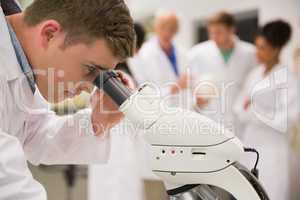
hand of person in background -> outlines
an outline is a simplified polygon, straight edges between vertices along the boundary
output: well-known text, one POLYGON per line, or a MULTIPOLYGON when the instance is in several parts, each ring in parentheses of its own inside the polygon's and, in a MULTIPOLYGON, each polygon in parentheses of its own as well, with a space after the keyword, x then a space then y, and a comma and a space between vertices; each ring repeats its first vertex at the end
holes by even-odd
POLYGON ((199 108, 203 108, 207 106, 209 102, 209 99, 205 97, 201 96, 196 96, 196 103, 199 108))
POLYGON ((249 108, 251 104, 251 99, 249 98, 247 98, 244 103, 244 109, 246 112, 249 108))
POLYGON ((194 90, 194 94, 196 101, 196 106, 201 109, 205 107, 214 99, 216 99, 220 97, 220 93, 218 88, 214 82, 208 81, 203 81, 201 84, 197 85, 197 86, 194 90))
MULTIPOLYGON (((110 129, 120 122, 124 116, 122 115, 124 114, 119 111, 119 108, 108 95, 105 94, 103 90, 96 89, 93 94, 91 98, 92 118, 92 123, 94 132, 96 136, 98 136, 102 134, 106 131, 110 129)), ((120 71, 116 71, 119 76, 121 80, 128 88, 133 89, 135 88, 135 85, 133 81, 130 76, 120 71)))
POLYGON ((186 75, 188 74, 184 74, 180 76, 176 84, 174 84, 171 88, 171 94, 175 94, 179 93, 180 90, 183 90, 188 88, 188 85, 190 80, 190 76, 186 75))

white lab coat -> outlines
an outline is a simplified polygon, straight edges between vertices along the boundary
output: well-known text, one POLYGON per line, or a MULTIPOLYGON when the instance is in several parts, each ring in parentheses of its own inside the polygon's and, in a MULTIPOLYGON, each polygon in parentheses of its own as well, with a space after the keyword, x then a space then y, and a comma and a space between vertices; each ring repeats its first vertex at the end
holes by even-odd
POLYGON ((0 199, 9 200, 43 200, 47 198, 43 188, 37 183, 33 179, 26 165, 26 159, 35 164, 76 164, 103 163, 108 160, 110 146, 109 137, 98 138, 93 136, 92 132, 89 110, 85 110, 72 116, 59 117, 49 110, 48 104, 42 97, 37 89, 34 95, 33 95, 26 78, 22 72, 16 57, 10 38, 4 14, 0 6, 0 91, 0 195, 0 199))
MULTIPOLYGON (((290 130, 294 126, 297 119, 298 111, 298 94, 297 81, 292 73, 289 72, 287 68, 279 64, 266 76, 264 76, 264 67, 261 66, 253 70, 248 77, 244 88, 235 103, 234 110, 237 115, 239 120, 245 125, 243 136, 243 141, 245 146, 254 148, 258 150, 260 154, 260 161, 258 167, 260 171, 260 180, 272 200, 279 200, 288 199, 289 178, 289 162, 290 148, 289 141, 291 134, 290 130), (248 98, 252 96, 252 101, 248 109, 244 110, 244 105, 248 98)), ((251 157, 244 158, 241 162, 249 168, 254 168, 255 157, 251 157)))
POLYGON ((127 60, 128 67, 133 77, 133 78, 137 84, 137 86, 144 83, 147 79, 143 73, 144 73, 143 71, 146 67, 147 69, 147 63, 144 61, 143 60, 139 54, 138 52, 137 54, 127 60))
MULTIPOLYGON (((160 46, 159 42, 157 37, 153 37, 143 45, 138 54, 139 63, 144 63, 139 66, 135 63, 131 64, 131 68, 135 75, 135 76, 139 83, 148 82, 155 84, 156 86, 160 88, 163 95, 168 95, 170 92, 170 84, 177 83, 178 78, 173 70, 172 65, 167 56, 160 46)), ((186 61, 187 61, 184 50, 176 45, 175 48, 175 52, 177 59, 177 63, 179 74, 184 74, 186 71, 186 61)))
POLYGON ((254 46, 248 43, 242 41, 236 38, 234 44, 234 50, 227 64, 225 62, 220 51, 215 42, 211 40, 201 43, 191 49, 188 55, 188 66, 194 79, 192 86, 196 87, 208 81, 211 84, 216 86, 215 98, 211 100, 207 107, 198 111, 203 114, 219 122, 224 124, 227 128, 236 129, 232 112, 232 105, 239 91, 240 91, 246 76, 253 67, 257 65, 254 46))

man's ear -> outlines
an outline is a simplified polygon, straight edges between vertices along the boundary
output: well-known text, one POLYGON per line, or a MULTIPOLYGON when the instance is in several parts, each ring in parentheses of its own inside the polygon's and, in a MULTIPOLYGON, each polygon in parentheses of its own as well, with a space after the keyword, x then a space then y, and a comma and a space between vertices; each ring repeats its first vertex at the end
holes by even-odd
POLYGON ((45 48, 49 48, 48 47, 52 41, 62 33, 62 28, 60 24, 57 21, 53 20, 48 20, 44 22, 39 26, 41 27, 40 32, 42 46, 45 48))

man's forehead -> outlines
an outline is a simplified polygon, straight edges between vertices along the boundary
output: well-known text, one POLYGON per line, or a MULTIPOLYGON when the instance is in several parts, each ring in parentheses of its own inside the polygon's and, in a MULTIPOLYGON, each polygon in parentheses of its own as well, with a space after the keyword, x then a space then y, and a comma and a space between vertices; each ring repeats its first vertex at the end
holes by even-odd
POLYGON ((173 17, 164 17, 166 18, 161 18, 158 23, 162 25, 171 24, 178 24, 178 22, 177 18, 173 17))
POLYGON ((224 24, 220 23, 212 23, 214 24, 209 24, 208 27, 210 29, 223 29, 230 30, 234 29, 234 27, 230 27, 224 24))
POLYGON ((100 39, 94 42, 92 46, 90 46, 90 51, 88 52, 86 52, 86 56, 88 57, 89 61, 95 64, 95 65, 99 65, 111 68, 115 66, 116 64, 120 62, 120 59, 114 55, 112 51, 107 44, 106 40, 100 39))

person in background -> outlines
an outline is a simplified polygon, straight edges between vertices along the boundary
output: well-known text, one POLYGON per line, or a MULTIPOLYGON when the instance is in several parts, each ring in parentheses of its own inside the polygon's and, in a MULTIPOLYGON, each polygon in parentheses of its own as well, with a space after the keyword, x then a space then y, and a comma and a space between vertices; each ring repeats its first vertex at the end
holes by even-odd
POLYGON ((136 38, 135 53, 133 57, 132 58, 128 58, 126 62, 121 63, 117 65, 116 69, 124 72, 131 76, 134 79, 136 83, 141 82, 137 80, 138 74, 136 73, 141 73, 139 69, 142 68, 143 68, 143 66, 141 62, 138 61, 140 60, 138 54, 138 53, 142 46, 145 40, 146 33, 144 28, 142 24, 136 23, 134 25, 134 29, 136 34, 136 38))
MULTIPOLYGON (((300 119, 298 114, 297 126, 296 124, 295 133, 292 139, 292 150, 290 162, 290 171, 291 169, 290 178, 290 195, 289 200, 298 200, 300 195, 299 187, 300 181, 300 172, 299 174, 300 168, 300 119)), ((298 88, 300 88, 300 48, 297 48, 295 52, 294 57, 295 71, 297 75, 298 81, 298 88)), ((298 96, 298 100, 299 98, 300 96, 298 96)))
POLYGON ((297 48, 294 55, 295 69, 298 77, 300 80, 300 48, 297 48))
MULTIPOLYGON (((260 30, 256 38, 256 55, 261 64, 260 66, 252 70, 248 76, 245 85, 238 98, 234 109, 238 117, 245 125, 243 142, 246 147, 255 148, 260 154, 260 161, 258 165, 260 172, 259 178, 266 190, 271 200, 278 200, 289 199, 289 164, 290 146, 289 142, 290 136, 290 128, 294 126, 298 116, 298 92, 297 81, 293 73, 290 72, 288 67, 280 62, 280 57, 283 47, 287 44, 290 39, 292 31, 291 27, 286 21, 277 20, 266 24, 260 30)), ((241 160, 248 168, 253 167, 254 159, 245 160, 241 160)))
POLYGON ((251 69, 256 65, 255 50, 254 46, 251 44, 240 40, 235 34, 236 28, 236 22, 234 17, 232 14, 225 12, 219 12, 208 19, 207 28, 209 36, 209 40, 193 47, 188 54, 188 66, 193 76, 193 86, 195 90, 194 93, 196 97, 197 110, 201 113, 206 115, 217 121, 224 123, 225 126, 235 128, 234 119, 232 113, 232 104, 241 88, 246 77, 251 69))
POLYGON ((176 14, 172 12, 160 12, 155 18, 154 26, 155 36, 145 43, 141 49, 139 53, 140 57, 146 65, 140 71, 138 79, 140 83, 148 81, 160 87, 163 96, 171 94, 176 94, 182 89, 186 88, 187 81, 187 77, 185 74, 185 70, 186 58, 184 53, 182 49, 178 46, 176 46, 173 40, 177 33, 179 29, 179 20, 176 14))

